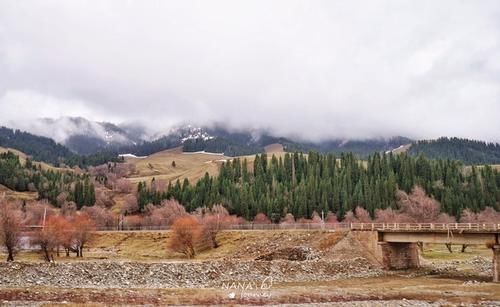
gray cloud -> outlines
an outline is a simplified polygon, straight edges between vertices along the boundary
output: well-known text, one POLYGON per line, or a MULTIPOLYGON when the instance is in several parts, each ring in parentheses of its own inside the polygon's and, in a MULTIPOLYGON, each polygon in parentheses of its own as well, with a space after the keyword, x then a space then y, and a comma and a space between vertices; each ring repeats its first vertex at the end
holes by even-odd
POLYGON ((207 124, 217 121, 236 127, 268 128, 282 135, 297 135, 314 140, 329 137, 365 137, 403 135, 419 138, 430 138, 446 135, 500 141, 500 87, 500 1, 186 1, 96 1, 29 1, 1 0, 0 8, 0 123, 23 127, 32 119, 38 117, 83 116, 91 119, 119 122, 144 122, 153 131, 165 129, 180 122, 207 124))

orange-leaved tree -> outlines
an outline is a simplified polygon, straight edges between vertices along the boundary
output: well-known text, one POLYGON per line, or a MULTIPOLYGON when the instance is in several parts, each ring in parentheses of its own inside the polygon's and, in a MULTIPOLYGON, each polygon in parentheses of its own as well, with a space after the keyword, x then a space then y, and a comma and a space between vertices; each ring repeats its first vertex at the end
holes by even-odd
POLYGON ((57 216, 50 216, 39 232, 37 232, 32 242, 32 244, 38 245, 44 257, 44 260, 48 262, 53 261, 53 251, 62 243, 63 231, 60 227, 59 220, 64 218, 57 216))
POLYGON ((90 240, 91 236, 91 232, 95 230, 95 224, 87 214, 80 214, 76 216, 73 222, 73 232, 72 236, 74 247, 78 257, 83 257, 83 249, 86 243, 90 240))
POLYGON ((193 258, 196 252, 196 248, 200 241, 202 237, 202 227, 199 222, 197 218, 189 215, 190 216, 185 216, 178 219, 174 222, 171 229, 172 231, 172 236, 169 241, 168 246, 172 251, 182 253, 188 258, 193 258))

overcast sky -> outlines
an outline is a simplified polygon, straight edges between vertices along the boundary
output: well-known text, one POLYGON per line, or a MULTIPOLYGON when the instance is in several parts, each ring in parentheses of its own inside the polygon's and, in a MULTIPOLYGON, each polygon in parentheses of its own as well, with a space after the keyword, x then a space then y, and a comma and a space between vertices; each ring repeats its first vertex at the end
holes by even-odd
POLYGON ((330 137, 367 137, 401 135, 419 138, 432 138, 445 135, 500 141, 500 1, 447 1, 443 0, 345 1, 185 1, 65 1, 38 1, 0 0, 0 123, 11 125, 37 117, 83 116, 90 119, 117 122, 143 122, 155 131, 182 122, 206 124, 216 121, 235 127, 268 128, 279 134, 315 139, 330 137))

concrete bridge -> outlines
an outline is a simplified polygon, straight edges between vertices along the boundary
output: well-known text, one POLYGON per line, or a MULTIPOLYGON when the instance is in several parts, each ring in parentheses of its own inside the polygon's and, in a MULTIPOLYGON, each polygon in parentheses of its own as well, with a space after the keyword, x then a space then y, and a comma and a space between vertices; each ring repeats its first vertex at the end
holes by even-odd
POLYGON ((493 254, 493 282, 500 282, 500 224, 456 223, 449 224, 433 223, 421 223, 417 224, 407 223, 352 223, 350 228, 354 231, 360 233, 368 231, 374 233, 376 237, 371 239, 376 241, 375 253, 387 269, 401 269, 414 268, 419 266, 418 243, 454 244, 483 245, 490 247, 493 254))

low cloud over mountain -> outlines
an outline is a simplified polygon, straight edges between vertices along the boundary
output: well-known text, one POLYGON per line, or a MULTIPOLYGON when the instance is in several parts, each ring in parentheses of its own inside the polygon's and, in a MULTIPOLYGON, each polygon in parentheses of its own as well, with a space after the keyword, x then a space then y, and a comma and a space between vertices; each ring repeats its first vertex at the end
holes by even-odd
MULTIPOLYGON (((365 138, 400 135, 416 138, 432 138, 444 135, 499 141, 500 122, 496 119, 500 113, 500 1, 417 1, 401 3, 397 1, 353 2, 322 1, 312 4, 302 1, 200 2, 196 1, 135 3, 112 0, 89 4, 83 1, 28 1, 21 5, 16 0, 5 0, 0 6, 0 123, 12 127, 34 127, 45 135, 50 128, 27 122, 40 117, 81 116, 96 121, 145 124, 149 132, 164 131, 185 121, 205 125, 220 121, 232 128, 268 129, 277 135, 296 136, 309 140, 332 138, 365 138)), ((64 139, 66 131, 54 131, 56 139, 64 139)))

